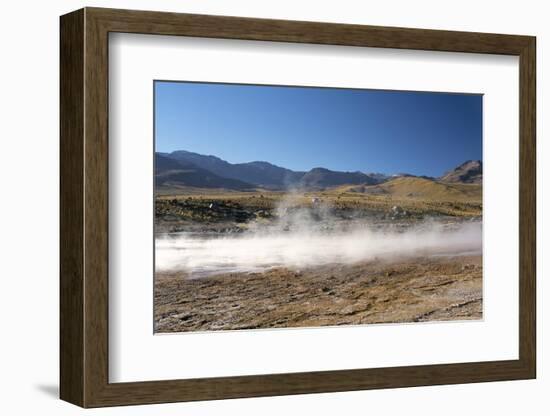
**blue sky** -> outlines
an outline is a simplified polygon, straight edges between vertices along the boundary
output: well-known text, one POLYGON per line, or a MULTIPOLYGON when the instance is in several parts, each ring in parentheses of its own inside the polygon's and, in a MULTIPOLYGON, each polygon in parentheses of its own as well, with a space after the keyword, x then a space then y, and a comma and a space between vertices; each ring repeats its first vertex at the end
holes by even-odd
POLYGON ((289 169, 306 171, 315 167, 324 167, 332 170, 392 173, 403 172, 420 175, 437 176, 467 160, 482 159, 482 95, 346 89, 267 86, 155 81, 155 151, 166 152, 185 150, 217 156, 232 163, 266 161, 289 169))

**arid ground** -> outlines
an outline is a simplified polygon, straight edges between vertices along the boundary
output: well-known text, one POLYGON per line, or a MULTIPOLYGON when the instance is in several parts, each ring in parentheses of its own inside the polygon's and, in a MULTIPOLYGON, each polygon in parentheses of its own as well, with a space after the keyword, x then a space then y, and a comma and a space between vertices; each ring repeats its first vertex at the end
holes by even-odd
POLYGON ((247 192, 191 188, 164 188, 158 192, 155 204, 157 246, 154 302, 155 332, 171 332, 298 327, 482 319, 482 270, 481 237, 463 237, 460 230, 473 224, 481 225, 481 184, 450 184, 419 178, 400 177, 378 185, 364 186, 343 186, 317 191, 289 193, 263 190, 247 192), (285 241, 297 242, 300 235, 315 236, 315 247, 290 249, 285 241), (343 246, 332 235, 341 237, 348 232, 356 238, 343 246), (371 239, 369 249, 362 253, 363 235, 371 239), (274 234, 277 245, 261 246, 274 234), (233 249, 240 250, 238 260, 231 259, 233 249), (478 239, 473 250, 469 247, 472 238, 478 239), (384 245, 383 249, 371 247, 374 242, 384 245), (166 243, 167 256, 158 242, 166 243), (184 245, 171 244, 183 239, 184 245), (275 253, 264 253, 272 248, 275 253), (365 233, 356 233, 365 227, 365 233))
POLYGON ((156 331, 160 332, 297 327, 310 327, 334 325, 481 319, 482 313, 482 269, 480 255, 431 259, 423 258, 392 263, 376 262, 313 268, 300 271, 278 268, 261 273, 239 274, 222 274, 207 278, 189 279, 180 272, 157 273, 155 288, 155 313, 156 331))

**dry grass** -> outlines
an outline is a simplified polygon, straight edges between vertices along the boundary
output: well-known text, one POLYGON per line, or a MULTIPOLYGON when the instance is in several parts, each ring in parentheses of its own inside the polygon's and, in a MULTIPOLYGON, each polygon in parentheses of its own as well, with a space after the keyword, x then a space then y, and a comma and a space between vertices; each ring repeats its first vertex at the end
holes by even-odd
POLYGON ((377 212, 389 212, 393 206, 399 206, 411 213, 418 215, 444 215, 460 217, 479 217, 482 213, 482 189, 480 184, 447 184, 419 178, 404 177, 395 179, 379 185, 365 186, 343 186, 315 192, 289 192, 259 190, 251 192, 237 192, 222 190, 211 190, 192 188, 182 189, 171 194, 160 194, 156 196, 159 201, 186 199, 211 202, 236 203, 245 208, 256 210, 272 210, 283 202, 288 206, 304 207, 311 206, 312 198, 319 198, 326 204, 338 209, 350 209, 377 212))

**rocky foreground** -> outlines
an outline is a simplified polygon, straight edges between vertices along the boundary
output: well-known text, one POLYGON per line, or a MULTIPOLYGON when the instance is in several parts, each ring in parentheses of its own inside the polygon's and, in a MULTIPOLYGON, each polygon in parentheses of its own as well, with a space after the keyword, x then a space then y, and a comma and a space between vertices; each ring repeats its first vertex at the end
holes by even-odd
POLYGON ((155 279, 155 329, 156 333, 246 329, 304 327, 457 320, 474 320, 482 318, 482 256, 460 256, 405 259, 391 262, 379 261, 349 265, 334 265, 297 271, 279 267, 262 273, 236 273, 197 278, 192 278, 184 272, 157 272, 155 279))

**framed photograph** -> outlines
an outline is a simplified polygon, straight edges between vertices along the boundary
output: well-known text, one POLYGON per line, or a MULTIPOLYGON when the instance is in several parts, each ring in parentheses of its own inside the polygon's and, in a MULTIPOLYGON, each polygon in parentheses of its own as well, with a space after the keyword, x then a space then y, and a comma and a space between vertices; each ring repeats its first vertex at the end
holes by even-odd
POLYGON ((92 407, 526 379, 536 377, 535 286, 535 159, 535 37, 91 8, 84 8, 61 17, 61 213, 60 398, 83 407, 92 407))

